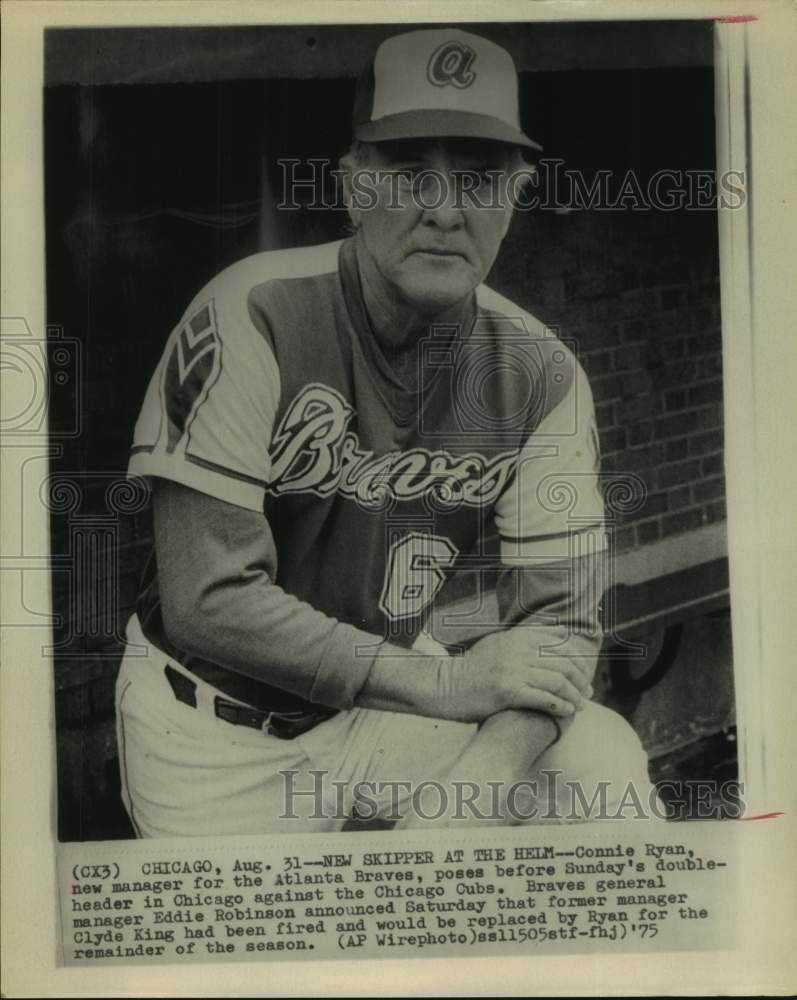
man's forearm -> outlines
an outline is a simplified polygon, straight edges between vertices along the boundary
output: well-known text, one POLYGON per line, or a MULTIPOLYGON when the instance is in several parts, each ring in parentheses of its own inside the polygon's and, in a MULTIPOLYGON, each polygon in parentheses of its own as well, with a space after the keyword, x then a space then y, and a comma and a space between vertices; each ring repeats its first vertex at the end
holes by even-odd
POLYGON ((268 574, 274 559, 263 516, 225 503, 163 479, 155 484, 155 524, 163 619, 168 636, 177 647, 249 677, 334 708, 365 707, 439 717, 450 704, 451 661, 440 648, 440 656, 425 655, 385 644, 381 637, 329 617, 275 585, 268 574))
POLYGON ((527 772, 529 764, 534 762, 551 746, 557 741, 560 734, 560 724, 551 716, 545 713, 524 710, 508 709, 488 717, 480 726, 480 733, 485 746, 490 742, 505 748, 504 758, 511 770, 527 772))
MULTIPOLYGON (((502 825, 518 821, 527 815, 528 781, 539 758, 557 741, 559 734, 558 724, 549 716, 538 712, 508 709, 497 713, 484 720, 473 739, 448 773, 440 781, 445 790, 445 801, 460 809, 460 819, 467 824, 502 825)), ((428 827, 430 822, 423 817, 436 815, 434 801, 428 809, 421 800, 416 813, 406 813, 400 826, 404 829, 428 827)), ((438 817, 437 825, 456 826, 457 818, 451 809, 438 817)), ((431 789, 432 796, 440 793, 437 789, 431 789)))
POLYGON ((451 658, 442 651, 440 655, 431 655, 405 650, 384 642, 354 703, 359 707, 384 711, 405 712, 423 716, 442 717, 446 706, 451 704, 456 695, 452 685, 453 675, 451 658))

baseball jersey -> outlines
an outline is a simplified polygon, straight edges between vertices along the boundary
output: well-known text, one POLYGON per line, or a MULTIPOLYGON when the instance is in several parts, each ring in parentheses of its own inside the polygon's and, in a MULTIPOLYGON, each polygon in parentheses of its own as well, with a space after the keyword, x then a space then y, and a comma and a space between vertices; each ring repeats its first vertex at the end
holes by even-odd
MULTIPOLYGON (((417 376, 411 388, 399 381, 370 326, 359 280, 354 237, 334 244, 254 255, 221 272, 198 294, 172 332, 147 391, 134 436, 129 473, 171 479, 217 499, 262 514, 270 535, 269 577, 274 584, 330 619, 357 629, 356 636, 411 647, 452 575, 500 563, 545 566, 603 544, 603 508, 598 482, 599 451, 591 394, 583 371, 569 348, 527 313, 488 288, 480 285, 455 322, 432 328, 417 346, 417 376)), ((157 613, 159 598, 156 560, 148 571, 141 614, 150 642, 174 654, 157 613)), ((323 684, 295 688, 308 700, 323 700, 323 684)), ((352 670, 351 659, 339 656, 330 672, 352 670)), ((348 705, 357 693, 353 686, 337 699, 348 705)))

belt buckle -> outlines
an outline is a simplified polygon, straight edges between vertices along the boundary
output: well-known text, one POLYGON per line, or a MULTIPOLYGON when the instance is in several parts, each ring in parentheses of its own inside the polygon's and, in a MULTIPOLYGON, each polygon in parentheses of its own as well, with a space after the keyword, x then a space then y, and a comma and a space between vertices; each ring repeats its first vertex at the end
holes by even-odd
POLYGON ((267 713, 262 723, 262 730, 264 734, 281 740, 291 740, 295 738, 298 733, 294 727, 294 720, 286 718, 286 714, 273 711, 267 713), (283 723, 286 728, 281 728, 279 723, 283 723))
POLYGON ((305 725, 313 716, 302 712, 284 713, 273 711, 268 714, 263 724, 265 732, 269 735, 281 740, 292 740, 312 726, 305 725))

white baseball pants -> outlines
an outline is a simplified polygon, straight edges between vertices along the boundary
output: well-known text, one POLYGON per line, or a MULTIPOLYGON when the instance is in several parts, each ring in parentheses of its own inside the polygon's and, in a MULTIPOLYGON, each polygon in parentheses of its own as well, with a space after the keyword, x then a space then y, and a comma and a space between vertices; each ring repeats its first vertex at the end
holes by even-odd
MULTIPOLYGON (((146 837, 339 831, 355 809, 361 817, 394 820, 413 807, 426 819, 455 818, 454 826, 472 823, 468 788, 449 790, 442 784, 448 771, 477 733, 477 726, 405 714, 358 709, 343 711, 295 739, 285 740, 217 718, 213 710, 215 696, 235 700, 200 680, 146 641, 135 615, 128 626, 128 648, 122 663, 116 689, 117 730, 123 800, 138 837, 146 837), (196 709, 177 700, 163 671, 167 663, 196 683, 196 709)), ((647 758, 635 732, 620 715, 593 702, 563 725, 562 738, 535 763, 534 792, 538 812, 530 813, 528 788, 518 788, 514 800, 518 819, 533 822, 565 822, 585 818, 581 801, 598 803, 609 817, 625 818, 659 805, 647 774, 647 758), (578 783, 582 795, 574 794, 573 781, 578 783)))

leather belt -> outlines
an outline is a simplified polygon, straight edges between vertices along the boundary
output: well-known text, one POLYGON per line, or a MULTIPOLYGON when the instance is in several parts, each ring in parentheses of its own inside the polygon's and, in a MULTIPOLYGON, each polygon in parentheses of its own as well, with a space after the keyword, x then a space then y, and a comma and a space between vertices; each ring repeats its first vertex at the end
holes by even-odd
MULTIPOLYGON (((291 740, 336 714, 335 710, 319 706, 317 710, 311 712, 299 711, 290 712, 264 711, 248 706, 229 701, 219 696, 214 697, 214 713, 216 717, 233 725, 245 726, 283 740, 291 740)), ((163 671, 177 701, 197 709, 196 683, 167 663, 163 671)))

